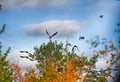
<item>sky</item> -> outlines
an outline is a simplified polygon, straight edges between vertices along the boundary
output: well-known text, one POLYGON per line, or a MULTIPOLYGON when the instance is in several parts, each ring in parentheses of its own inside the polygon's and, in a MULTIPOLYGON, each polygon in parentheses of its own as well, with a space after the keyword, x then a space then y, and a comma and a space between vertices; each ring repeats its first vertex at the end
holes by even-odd
MULTIPOLYGON (((34 66, 36 62, 32 63, 28 60, 23 59, 25 60, 26 64, 21 63, 24 60, 22 59, 18 57, 25 54, 22 54, 18 51, 25 50, 26 50, 33 54, 33 47, 38 46, 39 46, 43 43, 48 43, 49 39, 46 33, 45 34, 46 28, 50 34, 52 34, 56 32, 58 32, 58 34, 51 40, 57 40, 59 44, 61 41, 65 44, 68 38, 69 42, 73 45, 78 45, 80 52, 78 52, 78 54, 84 52, 84 51, 89 52, 89 45, 84 41, 95 37, 95 36, 99 35, 100 37, 104 37, 108 39, 108 40, 112 40, 115 44, 118 40, 119 36, 112 33, 114 33, 114 29, 117 28, 117 23, 120 23, 120 9, 120 1, 114 0, 8 0, 0 0, 0 4, 2 4, 2 9, 0 12, 0 26, 1 28, 3 24, 6 24, 6 28, 4 33, 0 35, 0 42, 1 40, 3 47, 2 49, 5 53, 5 50, 9 47, 11 47, 11 51, 8 57, 8 60, 13 63, 19 61, 21 64, 18 64, 22 67, 23 67, 27 66, 25 65, 34 66), (85 36, 85 40, 79 40, 80 35, 81 36, 85 36), (103 14, 103 18, 98 17, 103 14)), ((101 64, 103 61, 99 63, 101 64)))

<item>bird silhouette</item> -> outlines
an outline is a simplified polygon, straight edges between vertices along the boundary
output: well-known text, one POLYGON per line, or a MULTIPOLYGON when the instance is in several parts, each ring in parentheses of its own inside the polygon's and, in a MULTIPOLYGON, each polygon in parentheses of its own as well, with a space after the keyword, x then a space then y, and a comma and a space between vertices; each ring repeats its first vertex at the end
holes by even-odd
POLYGON ((3 31, 4 33, 4 30, 6 26, 6 25, 5 23, 2 27, 1 31, 0 29, 0 35, 3 31))
POLYGON ((32 59, 27 56, 20 56, 21 58, 25 58, 31 60, 29 61, 33 61, 33 59, 32 59))
POLYGON ((50 35, 46 29, 46 33, 49 37, 49 39, 50 39, 58 33, 58 32, 53 33, 55 34, 50 35))
POLYGON ((78 46, 74 45, 72 49, 72 52, 74 52, 74 50, 76 47, 79 52, 79 50, 78 46))
POLYGON ((80 39, 78 40, 81 40, 86 39, 84 38, 86 37, 82 36, 78 38, 80 39))
POLYGON ((116 57, 115 56, 115 54, 111 53, 112 58, 116 57))
POLYGON ((100 15, 99 18, 103 18, 104 15, 100 15))
POLYGON ((26 58, 26 56, 19 56, 22 58, 26 58))
POLYGON ((67 43, 66 46, 69 46, 67 45, 71 46, 73 46, 69 43, 67 43))
POLYGON ((30 53, 27 51, 20 51, 18 52, 25 53, 30 53))

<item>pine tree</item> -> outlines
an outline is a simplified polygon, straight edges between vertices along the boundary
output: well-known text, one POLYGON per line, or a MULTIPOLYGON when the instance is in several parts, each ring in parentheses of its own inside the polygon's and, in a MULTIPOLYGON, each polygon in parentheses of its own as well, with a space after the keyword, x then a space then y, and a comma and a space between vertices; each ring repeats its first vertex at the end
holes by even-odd
MULTIPOLYGON (((6 51, 3 55, 2 50, 2 45, 0 41, 0 82, 12 82, 13 78, 12 74, 13 76, 13 71, 12 71, 10 66, 8 62, 7 60, 6 62, 6 58, 8 54, 10 51, 10 46, 7 51, 6 49, 6 51)), ((0 34, 4 32, 5 27, 3 24, 2 31, 1 29, 0 34)), ((0 7, 1 9, 1 4, 0 7)))

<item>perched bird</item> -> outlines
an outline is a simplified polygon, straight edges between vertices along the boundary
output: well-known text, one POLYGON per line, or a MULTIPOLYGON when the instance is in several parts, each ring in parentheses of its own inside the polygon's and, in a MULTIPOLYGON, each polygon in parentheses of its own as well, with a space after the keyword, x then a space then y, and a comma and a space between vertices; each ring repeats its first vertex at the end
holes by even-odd
POLYGON ((104 15, 100 15, 99 18, 103 18, 104 15))
POLYGON ((84 38, 86 37, 82 36, 78 38, 80 39, 78 40, 81 40, 86 39, 84 38))
POLYGON ((46 29, 46 34, 48 35, 50 39, 58 33, 58 32, 53 33, 55 34, 50 35, 46 29))
POLYGON ((18 52, 25 53, 30 53, 27 51, 20 51, 18 52))
POLYGON ((1 31, 0 29, 0 35, 3 31, 4 33, 4 30, 6 26, 6 25, 5 23, 2 27, 1 31))

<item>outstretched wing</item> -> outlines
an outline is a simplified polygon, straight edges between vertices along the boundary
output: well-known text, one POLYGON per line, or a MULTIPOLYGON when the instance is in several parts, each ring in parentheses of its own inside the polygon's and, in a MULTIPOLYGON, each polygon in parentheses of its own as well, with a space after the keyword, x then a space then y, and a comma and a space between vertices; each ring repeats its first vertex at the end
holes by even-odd
POLYGON ((18 52, 25 53, 30 53, 27 51, 20 51, 18 52))
POLYGON ((26 58, 26 56, 19 56, 22 58, 26 58))
POLYGON ((72 49, 72 52, 74 52, 74 50, 76 47, 79 52, 79 50, 78 46, 74 45, 72 49))
POLYGON ((73 46, 69 43, 67 43, 66 46, 69 46, 67 45, 71 46, 73 46))
POLYGON ((55 35, 59 32, 57 32, 55 33, 50 37, 56 36, 55 35))
POLYGON ((4 30, 6 26, 6 25, 5 23, 0 31, 0 33, 4 32, 4 30))
POLYGON ((46 33, 50 38, 50 36, 47 30, 46 29, 46 33))

